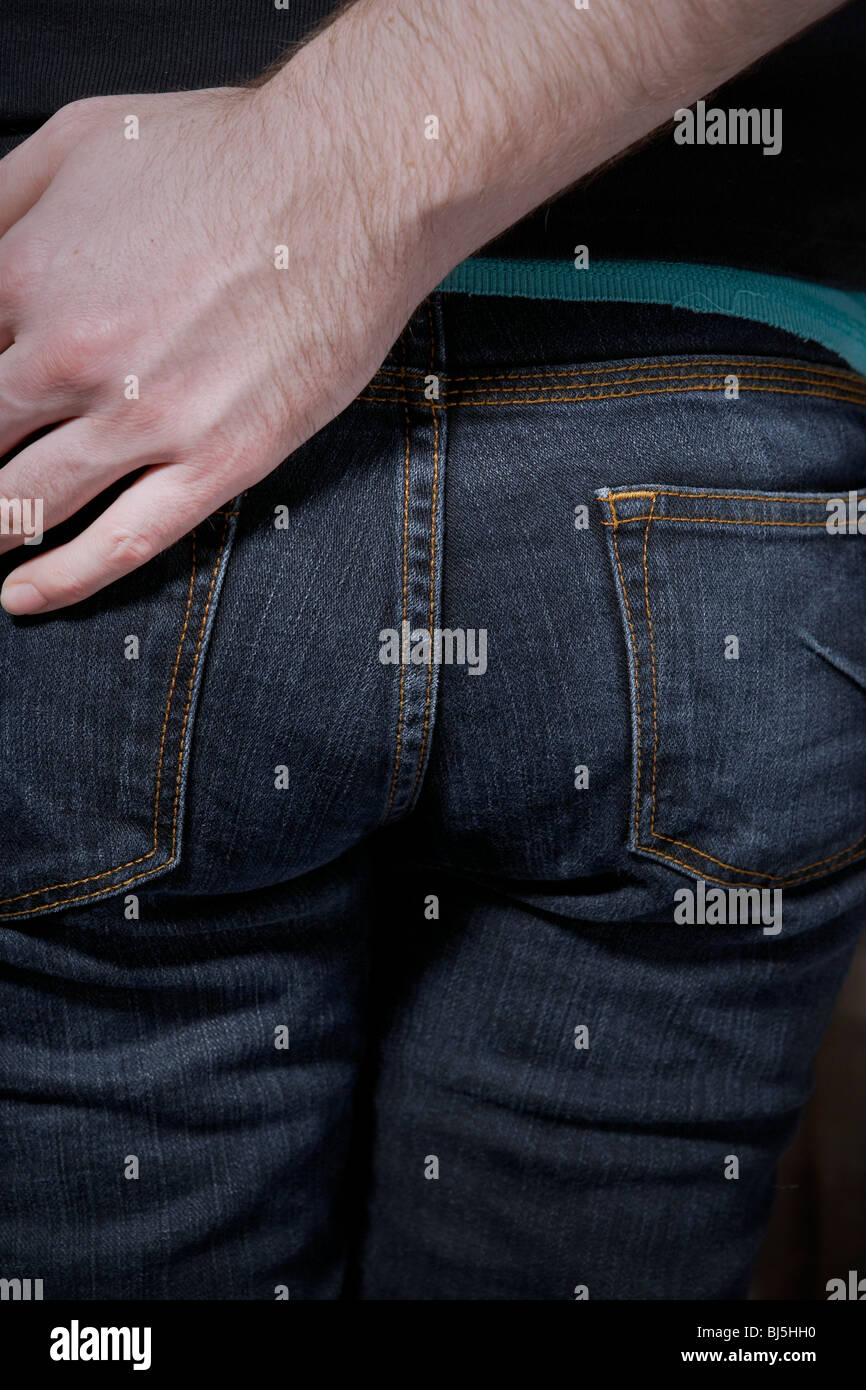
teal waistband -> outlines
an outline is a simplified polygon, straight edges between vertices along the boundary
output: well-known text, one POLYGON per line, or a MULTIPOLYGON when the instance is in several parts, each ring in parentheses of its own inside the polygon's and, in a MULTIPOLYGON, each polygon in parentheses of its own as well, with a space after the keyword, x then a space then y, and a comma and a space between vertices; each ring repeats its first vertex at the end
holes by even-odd
POLYGON ((576 301, 621 301, 662 304, 698 312, 728 315, 762 322, 806 340, 819 342, 847 361, 855 371, 866 374, 866 293, 837 290, 807 281, 721 266, 672 262, 600 261, 580 271, 567 261, 473 257, 459 264, 437 288, 441 291, 495 296, 576 301))

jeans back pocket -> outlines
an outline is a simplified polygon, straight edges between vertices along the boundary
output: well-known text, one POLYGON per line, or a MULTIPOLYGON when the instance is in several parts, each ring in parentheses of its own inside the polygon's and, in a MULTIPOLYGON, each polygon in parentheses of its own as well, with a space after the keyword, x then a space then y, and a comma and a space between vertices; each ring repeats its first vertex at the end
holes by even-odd
POLYGON ((618 595, 629 662, 633 734, 631 849, 713 882, 762 887, 794 887, 845 868, 866 852, 866 625, 863 621, 866 539, 856 528, 856 500, 823 494, 779 493, 637 484, 598 491, 618 595))
POLYGON ((125 892, 133 893, 179 863, 184 797, 195 709, 205 653, 236 523, 237 509, 229 505, 148 564, 80 605, 41 617, 19 620, 0 615, 0 718, 4 755, 0 770, 0 812, 4 828, 4 850, 0 867, 0 920, 28 918, 125 892))

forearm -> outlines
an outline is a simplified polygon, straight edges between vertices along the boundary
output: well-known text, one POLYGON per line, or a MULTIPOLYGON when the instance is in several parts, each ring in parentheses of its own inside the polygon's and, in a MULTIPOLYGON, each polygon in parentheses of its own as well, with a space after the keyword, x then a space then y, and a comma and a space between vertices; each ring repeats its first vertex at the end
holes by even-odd
MULTIPOLYGON (((360 0, 306 46, 261 89, 272 130, 278 132, 282 112, 297 111, 309 142, 338 143, 347 196, 358 199, 384 245, 405 246, 416 262, 414 293, 427 293, 452 266, 547 199, 671 119, 676 108, 688 105, 838 6, 839 0, 670 0, 628 4, 623 0, 590 0, 590 9, 576 9, 571 0, 446 0, 427 5, 412 0, 360 0), (438 119, 438 138, 429 138, 431 116, 438 119)), ((291 159, 291 141, 276 136, 275 157, 291 159)))
MULTIPOLYGON (((455 264, 567 185, 628 147, 835 5, 835 0, 659 0, 645 4, 592 0, 587 11, 560 0, 359 0, 270 77, 253 87, 93 98, 66 106, 0 164, 0 453, 18 450, 2 472, 5 496, 43 499, 46 527, 55 527, 125 478, 128 485, 73 539, 29 558, 6 578, 2 602, 12 612, 26 615, 72 604, 137 567, 265 475, 345 408, 371 378, 413 310, 455 264), (129 395, 118 386, 118 363, 127 363, 129 395), (133 111, 136 137, 120 134, 133 111)), ((19 542, 5 535, 0 551, 19 542)))

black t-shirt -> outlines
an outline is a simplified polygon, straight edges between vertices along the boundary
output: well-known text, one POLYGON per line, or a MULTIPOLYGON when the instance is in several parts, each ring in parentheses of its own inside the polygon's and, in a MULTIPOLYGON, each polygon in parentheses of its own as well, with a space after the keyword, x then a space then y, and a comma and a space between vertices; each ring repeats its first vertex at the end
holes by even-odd
MULTIPOLYGON (((856 0, 713 95, 706 106, 727 111, 752 108, 782 111, 782 148, 777 155, 764 155, 761 144, 676 144, 673 127, 550 205, 537 211, 486 249, 486 254, 572 260, 576 244, 588 245, 592 257, 698 261, 791 275, 850 289, 866 289, 866 165, 862 135, 863 63, 866 46, 866 0, 856 0)), ((336 6, 336 0, 286 0, 286 9, 277 9, 272 0, 0 0, 0 155, 8 151, 62 105, 75 98, 97 94, 207 87, 249 78, 266 68, 336 6)))

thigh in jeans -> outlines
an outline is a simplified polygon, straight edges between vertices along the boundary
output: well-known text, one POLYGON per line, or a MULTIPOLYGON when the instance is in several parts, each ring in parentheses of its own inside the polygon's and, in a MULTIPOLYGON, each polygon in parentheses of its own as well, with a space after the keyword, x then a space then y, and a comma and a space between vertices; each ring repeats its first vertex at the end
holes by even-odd
MULTIPOLYGON (((364 1052, 367 870, 363 841, 407 786, 394 772, 400 673, 379 661, 378 630, 399 626, 402 614, 405 429, 402 411, 353 407, 271 477, 154 562, 82 606, 41 619, 0 621, 3 741, 0 799, 5 844, 0 876, 0 1275, 43 1280, 44 1298, 334 1298, 341 1292, 353 1174, 350 1149, 356 1076, 364 1052)), ((418 691, 404 682, 406 746, 417 758, 418 691)), ((413 490, 428 483, 423 458, 413 460, 413 490)))
POLYGON ((486 671, 441 664, 428 772, 415 809, 381 845, 399 916, 381 943, 373 1181, 362 1270, 366 1299, 712 1299, 744 1296, 774 1190, 774 1168, 810 1088, 810 1064, 862 924, 866 895, 865 536, 826 525, 866 476, 866 381, 754 327, 748 345, 725 351, 723 326, 682 354, 637 332, 606 359, 545 357, 543 319, 511 306, 528 346, 525 363, 465 365, 466 348, 445 338, 447 439, 441 627, 486 632, 486 671))

